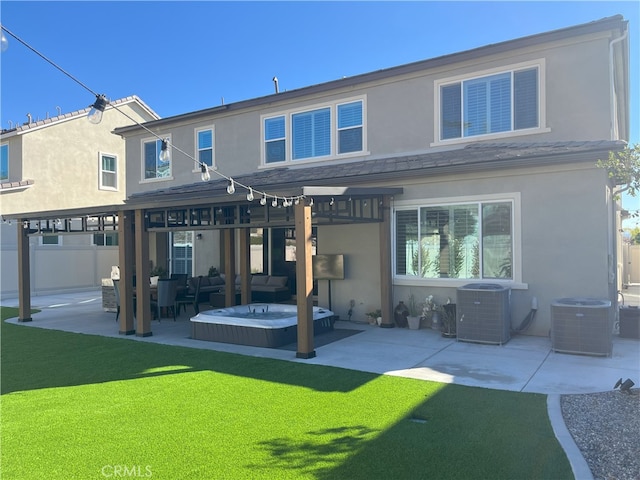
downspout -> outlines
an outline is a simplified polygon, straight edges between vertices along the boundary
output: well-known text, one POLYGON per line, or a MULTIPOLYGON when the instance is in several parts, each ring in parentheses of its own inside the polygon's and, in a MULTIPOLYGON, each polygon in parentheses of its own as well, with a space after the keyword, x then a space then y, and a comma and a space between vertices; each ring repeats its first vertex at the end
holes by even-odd
POLYGON ((612 140, 618 140, 619 135, 617 117, 617 99, 615 86, 614 63, 613 53, 614 45, 626 39, 628 35, 628 30, 625 30, 623 35, 609 42, 609 59, 610 93, 611 109, 610 138, 612 140))
MULTIPOLYGON (((610 297, 614 306, 613 317, 614 322, 619 321, 618 312, 618 296, 614 293, 617 292, 618 280, 617 266, 618 260, 618 236, 617 229, 618 219, 616 206, 618 202, 614 199, 613 190, 616 186, 613 186, 610 195, 611 202, 610 211, 609 229, 610 233, 609 248, 611 253, 608 254, 608 269, 610 297)), ((615 85, 614 60, 614 45, 625 40, 628 35, 628 28, 621 36, 609 42, 609 64, 611 115, 610 124, 610 140, 619 140, 617 97, 615 85)))

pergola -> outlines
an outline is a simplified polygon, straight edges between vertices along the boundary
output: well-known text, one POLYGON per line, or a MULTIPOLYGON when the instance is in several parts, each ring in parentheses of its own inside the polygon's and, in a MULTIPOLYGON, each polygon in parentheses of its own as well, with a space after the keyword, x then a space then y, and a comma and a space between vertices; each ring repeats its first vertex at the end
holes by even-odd
POLYGON ((315 356, 313 334, 312 226, 363 223, 379 223, 379 229, 382 327, 393 327, 391 276, 391 241, 390 204, 392 196, 402 193, 402 188, 325 186, 304 186, 278 190, 280 198, 299 198, 298 202, 286 205, 247 200, 244 194, 229 195, 220 181, 132 195, 124 204, 10 215, 5 217, 17 220, 23 228, 18 228, 19 322, 31 321, 29 236, 50 234, 63 235, 118 232, 119 236, 119 258, 121 303, 119 321, 119 334, 143 336, 151 336, 150 282, 133 282, 134 271, 138 278, 149 278, 149 233, 194 230, 221 230, 224 239, 225 305, 235 305, 235 273, 241 276, 241 304, 251 303, 250 276, 250 232, 252 228, 286 227, 295 229, 296 252, 297 358, 311 358, 315 356), (138 300, 134 316, 134 291, 138 300), (236 257, 240 269, 236 273, 236 257))

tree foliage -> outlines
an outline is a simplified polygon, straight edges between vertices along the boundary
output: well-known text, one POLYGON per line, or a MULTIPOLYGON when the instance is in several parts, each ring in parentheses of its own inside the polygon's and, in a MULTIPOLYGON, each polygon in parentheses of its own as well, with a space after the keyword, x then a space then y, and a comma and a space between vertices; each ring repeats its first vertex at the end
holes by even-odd
POLYGON ((625 192, 634 197, 640 192, 640 145, 637 144, 633 145, 626 145, 622 151, 614 152, 609 152, 608 160, 598 160, 597 166, 607 170, 609 178, 613 180, 618 188, 614 190, 614 198, 619 199, 621 194, 625 192))

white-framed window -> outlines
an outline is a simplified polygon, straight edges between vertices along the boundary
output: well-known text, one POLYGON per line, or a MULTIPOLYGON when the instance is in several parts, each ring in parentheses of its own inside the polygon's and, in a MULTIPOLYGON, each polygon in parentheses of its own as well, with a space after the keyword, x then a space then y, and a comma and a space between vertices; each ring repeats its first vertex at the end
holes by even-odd
POLYGON ((461 76, 440 80, 435 83, 435 133, 436 143, 464 141, 486 137, 501 137, 525 133, 538 133, 545 131, 544 100, 545 96, 544 83, 544 62, 540 60, 535 62, 528 62, 500 69, 488 70, 475 75, 461 76))
POLYGON ((162 145, 162 140, 155 138, 151 139, 146 139, 142 140, 142 181, 159 180, 167 180, 172 178, 172 169, 171 160, 164 162, 160 160, 160 156, 162 145))
POLYGON ((338 158, 344 155, 363 154, 366 150, 366 100, 364 96, 352 99, 308 107, 303 110, 295 110, 262 117, 263 159, 264 165, 330 158, 338 158))
POLYGON ((9 144, 4 144, 0 146, 0 181, 4 180, 8 180, 9 176, 9 144))
MULTIPOLYGON (((196 157, 200 163, 204 163, 210 167, 214 167, 214 132, 213 128, 205 128, 201 129, 196 129, 195 134, 196 150, 197 154, 196 157)), ((196 170, 201 171, 198 167, 196 170)))
POLYGON ((118 190, 117 173, 117 157, 116 155, 99 152, 99 189, 104 190, 118 190))
POLYGON ((486 281, 519 284, 522 280, 521 264, 520 197, 518 193, 499 195, 432 200, 421 202, 396 202, 393 217, 394 278, 438 285, 446 285, 457 280, 468 281, 486 281))
POLYGON ((44 235, 40 237, 41 241, 41 245, 60 245, 62 244, 62 240, 60 236, 56 235, 44 235))
POLYGON ((265 141, 264 154, 264 163, 268 164, 286 161, 286 123, 284 114, 279 116, 264 119, 264 137, 265 141))
POLYGON ((96 233, 92 235, 93 245, 100 246, 118 246, 118 235, 117 231, 112 233, 96 233))

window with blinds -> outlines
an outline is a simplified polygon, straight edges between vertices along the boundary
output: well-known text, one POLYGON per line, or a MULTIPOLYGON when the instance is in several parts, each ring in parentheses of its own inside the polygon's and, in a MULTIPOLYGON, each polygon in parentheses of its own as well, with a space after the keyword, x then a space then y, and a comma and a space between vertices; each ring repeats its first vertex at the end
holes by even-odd
POLYGON ((213 129, 204 129, 196 131, 197 145, 197 157, 199 162, 207 165, 213 167, 214 156, 213 155, 213 129))
POLYGON ((466 80, 440 86, 440 139, 443 140, 469 137, 539 127, 539 71, 538 66, 526 69, 510 71, 466 80))
POLYGON ((334 103, 327 105, 321 105, 306 111, 294 111, 264 118, 262 123, 264 144, 263 151, 263 163, 268 164, 337 156, 365 151, 364 101, 360 99, 343 103, 334 103))
POLYGON ((513 201, 499 201, 417 207, 396 210, 394 227, 395 249, 395 275, 429 279, 442 278, 473 279, 513 279, 513 201))

